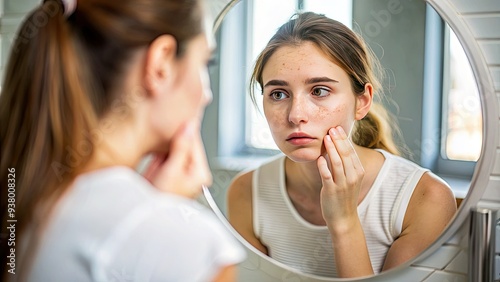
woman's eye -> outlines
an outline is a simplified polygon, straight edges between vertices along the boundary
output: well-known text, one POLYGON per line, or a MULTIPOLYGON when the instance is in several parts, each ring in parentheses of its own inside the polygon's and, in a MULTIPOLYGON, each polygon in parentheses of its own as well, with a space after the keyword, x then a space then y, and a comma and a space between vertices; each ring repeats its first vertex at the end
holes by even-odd
POLYGON ((329 95, 330 93, 329 89, 321 88, 317 87, 319 88, 314 88, 312 91, 312 95, 320 97, 324 97, 329 95))
POLYGON ((287 97, 286 93, 285 93, 281 91, 275 91, 270 94, 270 95, 273 100, 282 100, 286 98, 287 97))

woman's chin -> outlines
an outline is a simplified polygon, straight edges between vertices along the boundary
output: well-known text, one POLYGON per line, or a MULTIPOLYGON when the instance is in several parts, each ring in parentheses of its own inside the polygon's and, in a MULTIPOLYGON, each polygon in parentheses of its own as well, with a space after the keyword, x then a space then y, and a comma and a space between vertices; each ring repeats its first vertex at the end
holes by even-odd
POLYGON ((300 149, 289 152, 284 152, 286 156, 290 159, 295 162, 303 163, 310 162, 316 162, 319 157, 320 155, 321 157, 321 150, 316 150, 309 148, 302 148, 304 149, 300 149))

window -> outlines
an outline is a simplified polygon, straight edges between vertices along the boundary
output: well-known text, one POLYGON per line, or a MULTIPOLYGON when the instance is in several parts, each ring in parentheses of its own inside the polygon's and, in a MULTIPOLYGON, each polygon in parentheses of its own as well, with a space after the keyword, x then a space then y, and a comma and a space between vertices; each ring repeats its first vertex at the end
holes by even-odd
MULTIPOLYGON (((288 20, 293 13, 297 10, 297 5, 294 1, 286 0, 269 1, 267 0, 257 0, 253 1, 248 1, 248 10, 250 11, 248 20, 247 31, 249 44, 246 46, 251 46, 247 53, 247 64, 249 67, 245 75, 247 86, 252 71, 252 67, 258 55, 279 27, 288 20)), ((246 97, 245 106, 247 115, 246 122, 245 142, 248 147, 263 149, 277 149, 262 111, 262 95, 256 95, 256 100, 259 107, 257 111, 248 94, 246 97)))
MULTIPOLYGON (((467 57, 462 46, 450 27, 446 25, 436 12, 428 5, 426 20, 426 44, 424 90, 424 108, 431 109, 422 116, 423 121, 422 148, 422 164, 446 179, 446 177, 460 178, 467 182, 471 179, 475 165, 481 151, 482 139, 482 112, 476 82, 467 57)), ((466 192, 468 188, 468 183, 464 187, 462 192, 466 192)))
POLYGON ((455 33, 446 25, 445 34, 445 51, 443 97, 443 113, 442 136, 444 136, 441 151, 442 158, 450 160, 469 161, 477 161, 481 152, 482 136, 482 120, 480 99, 473 73, 466 55, 455 33))

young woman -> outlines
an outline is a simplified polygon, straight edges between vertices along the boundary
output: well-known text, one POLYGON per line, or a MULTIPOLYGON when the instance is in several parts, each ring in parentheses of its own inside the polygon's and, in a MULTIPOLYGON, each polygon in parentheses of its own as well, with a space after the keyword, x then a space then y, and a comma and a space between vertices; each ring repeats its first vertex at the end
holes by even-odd
POLYGON ((199 194, 202 185, 210 185, 211 179, 199 131, 199 126, 204 108, 211 99, 207 77, 206 65, 211 53, 211 39, 203 14, 202 2, 195 0, 129 0, 119 1, 97 0, 46 0, 29 15, 22 25, 13 46, 0 97, 2 210, 2 260, 3 279, 12 281, 231 281, 235 278, 234 265, 244 259, 244 251, 211 213, 191 198, 199 194), (147 179, 134 171, 143 157, 155 153, 156 158, 147 171, 147 179))
POLYGON ((449 187, 434 174, 399 156, 384 109, 373 100, 381 88, 375 74, 377 64, 362 39, 340 22, 310 12, 297 15, 278 30, 257 59, 251 82, 251 90, 256 82, 262 89, 264 113, 277 146, 284 154, 262 165, 258 169, 240 174, 231 184, 228 194, 228 218, 236 230, 257 249, 277 260, 307 273, 335 277, 357 277, 375 274, 402 264, 428 247, 441 233, 456 211, 455 199, 449 187))

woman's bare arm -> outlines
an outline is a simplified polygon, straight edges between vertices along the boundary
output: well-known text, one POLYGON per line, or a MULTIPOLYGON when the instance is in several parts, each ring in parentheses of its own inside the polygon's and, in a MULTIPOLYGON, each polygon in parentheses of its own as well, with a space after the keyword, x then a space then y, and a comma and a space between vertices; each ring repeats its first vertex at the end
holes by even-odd
POLYGON ((449 187, 438 178, 431 173, 425 173, 420 180, 411 198, 404 218, 402 232, 398 239, 393 243, 386 257, 383 270, 386 270, 397 266, 415 257, 433 243, 438 238, 455 214, 457 209, 455 198, 449 187))
POLYGON ((252 196, 252 178, 253 172, 248 172, 239 175, 235 178, 228 189, 227 202, 227 210, 228 220, 238 233, 253 246, 265 254, 268 254, 267 249, 256 236, 253 229, 252 196))

